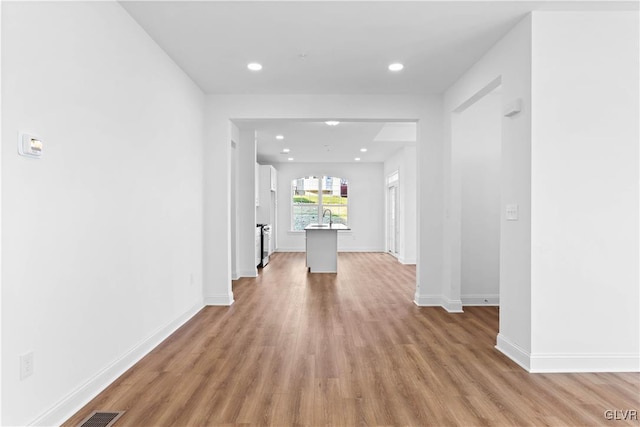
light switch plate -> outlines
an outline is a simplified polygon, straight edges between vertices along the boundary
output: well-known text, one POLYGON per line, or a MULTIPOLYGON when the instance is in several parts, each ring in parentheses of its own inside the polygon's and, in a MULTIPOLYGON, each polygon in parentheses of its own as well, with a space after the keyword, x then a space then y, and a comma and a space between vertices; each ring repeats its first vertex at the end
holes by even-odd
POLYGON ((24 132, 20 132, 18 138, 18 153, 23 156, 27 157, 36 158, 41 158, 43 149, 43 144, 40 138, 32 134, 24 132))
POLYGON ((506 205, 506 220, 511 221, 512 221, 518 220, 518 205, 516 204, 510 204, 506 205))
POLYGON ((23 380, 34 374, 34 354, 32 350, 30 352, 20 355, 20 379, 23 380))

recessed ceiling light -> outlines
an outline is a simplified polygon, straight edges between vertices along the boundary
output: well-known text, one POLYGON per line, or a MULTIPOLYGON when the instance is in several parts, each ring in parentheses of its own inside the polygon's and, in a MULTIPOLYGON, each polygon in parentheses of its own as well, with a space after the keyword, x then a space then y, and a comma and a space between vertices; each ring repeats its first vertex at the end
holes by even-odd
POLYGON ((326 121, 325 123, 330 126, 336 126, 341 122, 337 121, 329 120, 331 121, 326 121))
POLYGON ((276 136, 275 138, 279 140, 283 140, 284 138, 284 136, 282 135, 276 135, 276 136))
POLYGON ((353 160, 358 161, 362 160, 360 159, 362 158, 357 157, 353 160))
POLYGON ((259 71, 262 69, 262 65, 258 63, 249 63, 247 66, 248 69, 252 71, 259 71))
POLYGON ((364 147, 359 150, 362 152, 367 152, 367 148, 364 148, 364 147))
POLYGON ((293 157, 289 157, 288 160, 288 161, 292 161, 295 159, 293 157))
POLYGON ((289 153, 290 151, 290 149, 289 148, 285 148, 281 151, 284 153, 289 153))
POLYGON ((388 68, 391 71, 401 71, 404 67, 404 65, 400 63, 393 63, 389 65, 388 68))

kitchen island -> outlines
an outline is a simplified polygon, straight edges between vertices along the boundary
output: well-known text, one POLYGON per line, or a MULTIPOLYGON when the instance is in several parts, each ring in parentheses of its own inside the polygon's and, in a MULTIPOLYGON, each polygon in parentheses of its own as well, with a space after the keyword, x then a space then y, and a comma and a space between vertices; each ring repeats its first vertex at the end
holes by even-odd
POLYGON ((342 224, 311 224, 305 227, 306 237, 306 264, 310 273, 337 273, 337 237, 338 231, 350 230, 350 228, 342 224))

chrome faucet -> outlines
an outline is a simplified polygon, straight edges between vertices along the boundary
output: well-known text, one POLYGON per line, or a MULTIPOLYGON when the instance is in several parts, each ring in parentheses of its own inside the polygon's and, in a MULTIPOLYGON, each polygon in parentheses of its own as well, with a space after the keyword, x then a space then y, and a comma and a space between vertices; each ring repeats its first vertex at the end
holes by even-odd
POLYGON ((330 209, 324 209, 322 216, 322 218, 323 220, 327 211, 328 211, 330 216, 329 224, 331 227, 332 223, 332 213, 330 209))

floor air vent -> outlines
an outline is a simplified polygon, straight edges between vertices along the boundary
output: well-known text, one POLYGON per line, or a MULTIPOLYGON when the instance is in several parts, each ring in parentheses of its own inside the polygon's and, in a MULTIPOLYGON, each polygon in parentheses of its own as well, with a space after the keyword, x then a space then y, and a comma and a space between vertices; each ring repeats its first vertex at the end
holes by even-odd
POLYGON ((111 427, 124 413, 124 411, 111 411, 107 412, 103 411, 95 411, 88 417, 77 426, 80 427, 111 427))

